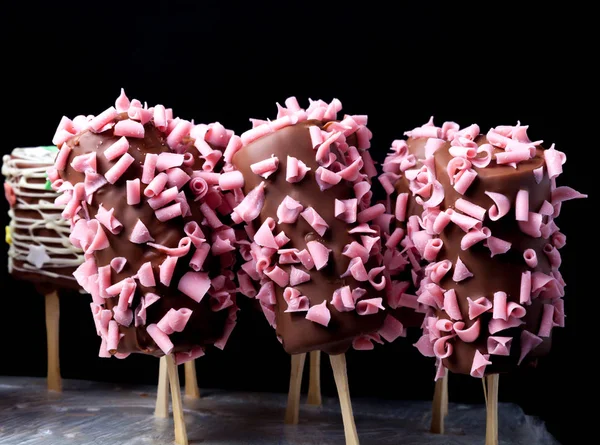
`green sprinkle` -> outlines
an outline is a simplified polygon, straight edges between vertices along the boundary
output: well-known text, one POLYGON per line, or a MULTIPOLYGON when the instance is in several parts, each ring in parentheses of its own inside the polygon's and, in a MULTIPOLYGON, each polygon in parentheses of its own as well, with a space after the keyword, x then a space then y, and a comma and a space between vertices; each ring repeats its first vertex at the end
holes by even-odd
POLYGON ((47 179, 44 187, 46 191, 47 190, 52 190, 52 183, 47 179))
POLYGON ((58 152, 58 148, 55 146, 43 146, 40 148, 42 148, 53 153, 54 153, 58 152))

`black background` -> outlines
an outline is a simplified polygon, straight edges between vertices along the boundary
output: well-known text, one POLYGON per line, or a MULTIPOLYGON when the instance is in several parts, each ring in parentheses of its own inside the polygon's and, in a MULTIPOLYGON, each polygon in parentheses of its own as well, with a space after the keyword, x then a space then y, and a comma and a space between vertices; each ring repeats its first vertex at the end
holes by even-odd
MULTIPOLYGON (((183 1, 145 2, 20 2, 2 3, 2 154, 18 146, 48 145, 62 115, 97 114, 113 104, 122 86, 129 97, 174 108, 176 115, 199 122, 219 121, 239 134, 250 127, 248 117, 275 117, 275 103, 295 94, 304 106, 308 98, 341 99, 346 113, 369 115, 369 126, 374 133, 372 155, 381 162, 393 139, 435 116, 437 124, 451 119, 465 126, 476 121, 485 132, 494 125, 522 123, 530 125, 530 137, 552 143, 569 158, 559 182, 592 194, 593 138, 583 137, 598 131, 580 124, 598 91, 584 83, 590 72, 584 61, 598 52, 586 39, 585 13, 572 3, 528 2, 388 2, 351 3, 183 1)), ((584 427, 576 401, 579 396, 582 367, 595 368, 577 352, 591 338, 582 336, 583 302, 591 291, 590 234, 582 224, 593 204, 589 200, 565 203, 558 225, 568 237, 561 270, 567 282, 567 328, 554 330, 554 350, 533 369, 525 369, 501 379, 500 400, 518 403, 526 412, 543 418, 552 433, 564 443, 574 443, 584 427)), ((224 352, 213 350, 197 363, 200 388, 286 392, 289 378, 289 360, 261 315, 251 311, 241 296, 238 326, 224 352)), ((64 378, 155 384, 159 360, 142 355, 122 360, 97 358, 98 343, 90 313, 88 296, 64 295, 61 300, 61 369, 64 378)), ((400 399, 431 399, 433 387, 433 363, 411 346, 419 334, 413 331, 408 338, 374 351, 347 353, 352 396, 400 399)), ((43 300, 28 283, 16 282, 7 275, 5 254, 1 254, 0 375, 45 375, 45 335, 43 300)), ((450 402, 483 403, 481 382, 468 376, 450 376, 450 402)), ((336 395, 331 370, 322 367, 323 393, 336 395)), ((0 201, 0 225, 8 224, 6 201, 0 201)))

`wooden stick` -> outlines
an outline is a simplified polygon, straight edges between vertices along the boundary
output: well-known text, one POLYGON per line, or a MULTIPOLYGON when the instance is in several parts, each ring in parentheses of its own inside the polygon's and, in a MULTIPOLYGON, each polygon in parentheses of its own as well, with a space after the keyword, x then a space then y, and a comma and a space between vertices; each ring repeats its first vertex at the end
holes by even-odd
POLYGON ((485 445, 498 445, 498 398, 499 374, 493 374, 485 377, 487 384, 487 400, 486 433, 485 445))
POLYGON ((437 380, 435 383, 434 395, 432 403, 432 416, 430 428, 430 432, 436 434, 444 434, 444 380, 446 377, 437 380))
POLYGON ((166 355, 167 370, 171 392, 172 408, 173 412, 175 439, 175 443, 178 445, 188 445, 188 440, 184 416, 178 372, 178 368, 173 355, 166 355))
POLYGON ((347 375, 345 354, 341 354, 337 355, 330 355, 330 360, 332 368, 340 402, 345 434, 346 445, 358 445, 359 441, 352 410, 347 375))
POLYGON ((59 350, 59 321, 60 315, 59 298, 57 290, 45 295, 45 315, 47 338, 47 386, 48 390, 62 392, 62 383, 60 371, 59 350))
POLYGON ((321 351, 310 351, 309 376, 309 385, 307 401, 308 405, 320 406, 322 403, 320 381, 320 365, 321 351))
POLYGON ((284 423, 293 425, 298 424, 299 418, 299 409, 300 395, 303 371, 306 356, 306 352, 299 354, 295 354, 291 356, 291 366, 288 398, 284 423))
POLYGON ((155 411, 154 416, 161 418, 167 418, 169 415, 169 386, 167 368, 167 360, 165 356, 160 357, 159 374, 156 403, 155 411))
POLYGON ((444 417, 448 415, 449 398, 448 391, 448 379, 449 381, 448 371, 446 371, 446 373, 443 378, 443 399, 442 403, 443 411, 443 415, 444 417))
POLYGON ((200 393, 197 381, 197 377, 195 364, 195 360, 191 360, 184 363, 185 375, 185 397, 196 398, 194 399, 200 398, 200 393))

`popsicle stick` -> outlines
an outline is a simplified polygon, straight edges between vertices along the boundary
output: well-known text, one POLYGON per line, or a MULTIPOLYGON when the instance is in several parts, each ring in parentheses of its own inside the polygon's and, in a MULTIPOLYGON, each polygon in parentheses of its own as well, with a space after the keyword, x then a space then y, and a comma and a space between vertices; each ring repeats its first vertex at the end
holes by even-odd
POLYGON ((320 406, 322 403, 321 393, 320 378, 320 366, 321 351, 310 351, 309 370, 309 385, 307 401, 308 405, 320 406))
POLYGON ((167 368, 167 360, 165 356, 160 358, 159 373, 156 403, 154 416, 161 418, 167 418, 169 415, 169 386, 167 368))
POLYGON ((448 385, 449 375, 447 371, 446 374, 443 378, 443 403, 442 401, 443 413, 444 417, 448 415, 449 400, 448 389, 448 385))
POLYGON ((445 396, 444 395, 444 381, 447 377, 439 378, 435 383, 434 395, 432 403, 432 416, 430 428, 430 432, 436 434, 444 434, 444 417, 445 413, 444 400, 445 396))
POLYGON ((359 441, 354 419, 352 410, 347 375, 345 354, 340 354, 338 355, 330 355, 330 360, 332 368, 340 402, 345 434, 346 445, 358 445, 359 441))
POLYGON ((45 295, 45 315, 47 338, 47 386, 48 390, 62 392, 62 382, 60 373, 59 350, 59 323, 60 313, 58 292, 54 291, 45 295))
POLYGON ((169 383, 171 390, 172 409, 173 413, 175 440, 176 445, 188 445, 188 440, 184 416, 178 372, 178 368, 172 355, 165 356, 167 367, 167 372, 169 379, 169 383))
POLYGON ((200 398, 200 393, 197 381, 197 377, 195 364, 195 360, 191 360, 184 363, 185 377, 185 397, 196 398, 194 399, 200 398))
POLYGON ((306 352, 299 354, 295 354, 291 356, 291 366, 288 398, 284 423, 293 425, 298 424, 299 418, 299 409, 300 395, 303 371, 306 356, 306 352))
POLYGON ((485 377, 487 384, 487 398, 486 434, 485 445, 498 445, 498 398, 499 374, 493 374, 485 377))

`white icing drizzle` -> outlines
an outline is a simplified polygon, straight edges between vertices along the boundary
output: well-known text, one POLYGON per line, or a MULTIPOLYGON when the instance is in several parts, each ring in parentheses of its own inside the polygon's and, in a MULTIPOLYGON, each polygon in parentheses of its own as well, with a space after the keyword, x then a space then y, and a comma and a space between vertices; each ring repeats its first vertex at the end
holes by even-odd
POLYGON ((58 195, 54 190, 46 188, 46 170, 53 166, 57 152, 54 147, 30 147, 26 148, 15 148, 11 155, 3 156, 2 174, 6 177, 5 181, 12 186, 16 199, 16 205, 9 210, 11 239, 8 255, 8 264, 9 272, 17 271, 37 274, 56 279, 75 280, 71 274, 66 275, 57 273, 54 269, 79 266, 84 260, 82 251, 74 247, 69 239, 70 231, 70 222, 60 216, 65 205, 56 205, 54 202, 58 195), (37 212, 39 216, 35 218, 16 216, 23 211, 37 212), (47 229, 54 232, 55 236, 41 236, 35 233, 41 229, 47 229), (25 198, 33 199, 34 203, 27 203, 25 198), (35 259, 40 262, 39 267, 34 264, 35 259), (22 262, 22 267, 18 266, 15 261, 22 262))

